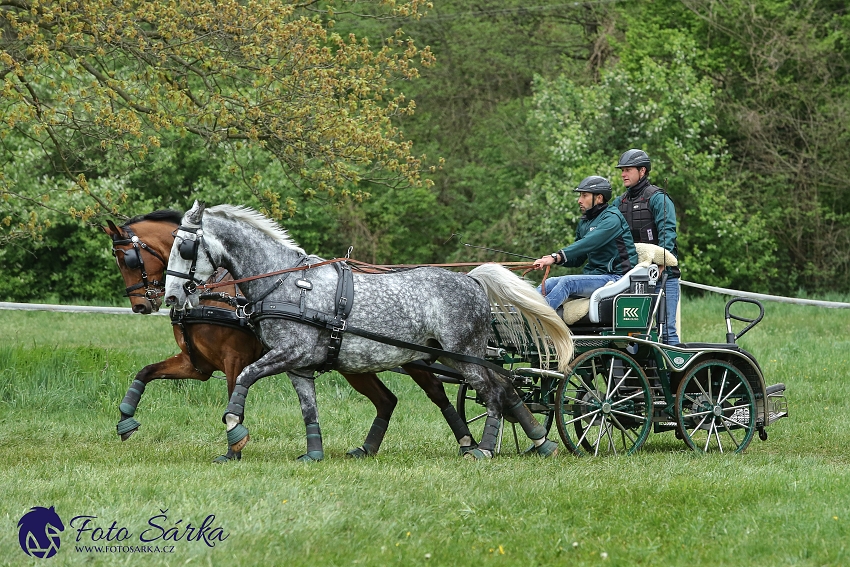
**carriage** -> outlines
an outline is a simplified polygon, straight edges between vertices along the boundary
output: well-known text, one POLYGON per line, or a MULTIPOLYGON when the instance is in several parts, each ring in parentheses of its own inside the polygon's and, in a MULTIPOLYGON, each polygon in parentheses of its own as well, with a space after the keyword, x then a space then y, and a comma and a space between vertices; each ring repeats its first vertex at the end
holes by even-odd
MULTIPOLYGON (((532 342, 505 326, 505 317, 493 317, 493 332, 487 358, 512 370, 515 385, 526 404, 549 430, 555 424, 563 444, 575 455, 631 454, 640 449, 650 434, 671 431, 691 449, 700 452, 744 452, 756 432, 761 440, 767 440, 767 426, 788 415, 784 384, 767 385, 762 370, 754 356, 737 345, 737 340, 761 321, 765 310, 759 301, 735 297, 725 304, 726 335, 723 343, 685 343, 671 347, 658 341, 664 319, 663 274, 656 263, 643 262, 614 284, 598 290, 589 298, 566 302, 565 309, 575 345, 575 356, 565 373, 544 365, 532 342), (743 303, 756 305, 760 313, 754 319, 734 313, 743 303), (745 327, 735 334, 732 320, 743 322, 745 327)), ((442 367, 444 381, 458 383, 457 410, 469 425, 483 418, 475 392, 455 374, 442 367)), ((521 450, 514 425, 514 441, 517 451, 521 450)))
POLYGON ((375 375, 376 364, 397 358, 398 370, 411 375, 437 405, 458 440, 460 453, 483 459, 500 450, 505 421, 512 426, 518 452, 517 422, 534 442, 531 453, 553 455, 558 446, 546 439, 554 424, 568 450, 579 455, 629 454, 638 450, 651 432, 673 431, 694 451, 744 451, 756 432, 766 440, 766 427, 788 413, 782 384, 767 387, 758 362, 735 342, 762 319, 765 310, 758 302, 737 298, 726 304, 726 343, 666 345, 657 342, 665 303, 659 299, 664 277, 655 259, 644 261, 616 283, 597 290, 591 297, 567 303, 560 319, 528 284, 498 265, 479 266, 469 274, 476 280, 432 268, 420 273, 392 270, 380 286, 371 276, 361 276, 358 285, 372 288, 372 308, 358 295, 359 316, 345 320, 353 302, 352 270, 345 258, 323 261, 300 250, 278 228, 248 209, 223 206, 212 215, 219 227, 200 226, 205 209, 197 204, 180 222, 172 213, 147 215, 120 228, 111 224, 107 229, 135 311, 148 313, 163 294, 195 295, 198 287, 212 288, 239 282, 246 296, 230 304, 236 312, 200 306, 171 315, 182 354, 140 370, 119 407, 121 415, 117 430, 123 441, 139 428, 135 410, 148 382, 158 378, 208 378, 215 368, 226 372, 230 399, 225 418, 229 450, 217 462, 238 458, 249 437, 242 420, 248 387, 260 377, 286 370, 298 393, 307 432, 307 451, 300 460, 323 459, 312 375, 285 360, 275 368, 269 361, 268 335, 261 342, 248 330, 269 320, 285 325, 275 340, 285 345, 276 352, 285 359, 300 342, 315 345, 297 354, 307 370, 340 354, 341 336, 352 336, 344 343, 361 345, 361 361, 376 356, 375 341, 388 346, 385 360, 339 369, 345 378, 374 403, 377 415, 363 445, 347 453, 356 457, 377 453, 396 400, 375 375), (409 331, 416 325, 410 318, 434 311, 423 307, 422 278, 441 279, 426 289, 453 291, 430 297, 445 308, 443 320, 453 344, 427 345, 409 331), (232 282, 214 281, 213 253, 247 276, 232 282), (232 252, 215 239, 228 230, 240 233, 233 245, 258 249, 232 252), (738 302, 754 303, 760 310, 754 319, 732 314, 731 307, 738 302), (452 407, 442 384, 458 383, 457 404, 452 407), (475 313, 475 323, 459 322, 451 313, 475 313), (740 333, 732 333, 732 319, 748 323, 740 333), (288 257, 275 259, 265 253, 267 245, 288 257), (386 281, 395 282, 392 301, 386 300, 386 281), (217 344, 208 340, 213 329, 223 330, 217 344), (549 343, 567 357, 553 359, 549 343), (181 283, 162 286, 165 274, 181 283), (292 267, 271 272, 275 263, 292 267), (386 335, 388 326, 394 326, 395 338, 386 335), (451 367, 432 362, 438 359, 453 363, 451 367), (469 428, 484 426, 474 436, 469 428), (201 242, 201 234, 216 247, 201 242), (276 290, 284 295, 269 299, 276 290))

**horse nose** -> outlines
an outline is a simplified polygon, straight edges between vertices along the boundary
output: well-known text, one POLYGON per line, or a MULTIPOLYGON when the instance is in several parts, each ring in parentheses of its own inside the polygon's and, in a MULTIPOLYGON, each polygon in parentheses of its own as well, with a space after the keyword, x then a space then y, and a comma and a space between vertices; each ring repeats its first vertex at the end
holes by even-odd
POLYGON ((144 304, 139 304, 133 305, 132 310, 134 313, 149 314, 151 313, 151 306, 149 302, 145 302, 144 304))
POLYGON ((177 301, 176 296, 172 295, 171 295, 167 297, 166 296, 165 302, 166 306, 171 307, 176 305, 177 301))

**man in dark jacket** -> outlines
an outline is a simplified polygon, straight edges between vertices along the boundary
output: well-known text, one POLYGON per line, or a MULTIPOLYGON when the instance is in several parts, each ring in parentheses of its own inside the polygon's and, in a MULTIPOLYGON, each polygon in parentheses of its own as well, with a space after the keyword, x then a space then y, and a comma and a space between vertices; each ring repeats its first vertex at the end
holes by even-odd
POLYGON ((597 176, 591 176, 584 179, 574 191, 579 193, 578 202, 582 215, 576 230, 575 243, 533 262, 536 270, 554 264, 569 267, 584 266, 582 274, 550 278, 546 280, 546 300, 553 309, 557 309, 570 295, 589 296, 597 289, 612 281, 616 281, 637 264, 637 252, 626 220, 617 209, 608 205, 612 192, 611 186, 607 179, 597 176))
MULTIPOLYGON (((616 167, 620 169, 626 192, 614 199, 612 206, 619 209, 629 225, 634 243, 650 243, 666 249, 678 258, 675 208, 672 201, 662 189, 651 184, 648 175, 651 169, 651 162, 645 151, 637 149, 630 149, 622 155, 616 167)), ((676 318, 679 299, 679 284, 680 272, 678 267, 666 267, 667 281, 665 286, 666 306, 666 322, 663 326, 662 341, 667 344, 674 345, 680 342, 676 327, 676 318)))

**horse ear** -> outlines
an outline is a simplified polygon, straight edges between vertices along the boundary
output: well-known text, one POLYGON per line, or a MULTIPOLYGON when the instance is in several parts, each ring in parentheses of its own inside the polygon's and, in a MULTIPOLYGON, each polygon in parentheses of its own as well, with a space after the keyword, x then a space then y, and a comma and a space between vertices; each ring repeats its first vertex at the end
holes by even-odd
POLYGON ((120 231, 113 221, 109 220, 108 219, 107 224, 109 226, 105 227, 101 226, 101 228, 107 235, 111 236, 115 236, 120 235, 120 231))
POLYGON ((191 209, 186 213, 185 217, 187 221, 193 224, 199 225, 201 221, 203 212, 205 206, 203 202, 196 200, 195 201, 191 209))

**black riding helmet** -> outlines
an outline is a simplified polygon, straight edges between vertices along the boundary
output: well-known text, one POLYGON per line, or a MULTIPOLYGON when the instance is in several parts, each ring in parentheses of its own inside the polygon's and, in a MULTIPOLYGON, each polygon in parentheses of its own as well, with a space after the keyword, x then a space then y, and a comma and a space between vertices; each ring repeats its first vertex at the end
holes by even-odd
POLYGON ((586 192, 594 194, 602 194, 604 202, 608 202, 610 200, 612 193, 612 188, 610 183, 606 178, 599 176, 589 176, 582 180, 578 187, 574 188, 574 192, 586 192))
POLYGON ((647 175, 651 169, 651 161, 647 153, 639 149, 631 149, 622 154, 616 167, 621 169, 627 167, 637 167, 635 168, 645 167, 647 175))

